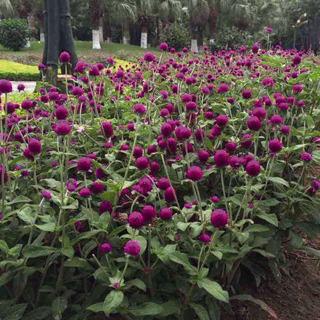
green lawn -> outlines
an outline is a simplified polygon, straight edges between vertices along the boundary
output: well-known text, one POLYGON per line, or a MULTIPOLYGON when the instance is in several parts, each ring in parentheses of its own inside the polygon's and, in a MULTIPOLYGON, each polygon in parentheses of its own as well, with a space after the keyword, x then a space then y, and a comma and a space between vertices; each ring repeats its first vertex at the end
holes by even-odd
MULTIPOLYGON (((101 43, 102 50, 91 50, 92 44, 91 42, 76 41, 75 43, 79 59, 85 60, 92 63, 104 60, 106 56, 110 55, 114 57, 125 60, 130 61, 135 61, 135 58, 142 55, 145 51, 149 51, 158 52, 158 50, 151 48, 144 50, 137 46, 118 44, 120 43, 101 43)), ((26 48, 18 52, 7 49, 0 46, 0 59, 5 60, 11 60, 26 64, 38 64, 41 60, 43 49, 44 44, 36 41, 32 41, 31 44, 31 48, 26 48)))

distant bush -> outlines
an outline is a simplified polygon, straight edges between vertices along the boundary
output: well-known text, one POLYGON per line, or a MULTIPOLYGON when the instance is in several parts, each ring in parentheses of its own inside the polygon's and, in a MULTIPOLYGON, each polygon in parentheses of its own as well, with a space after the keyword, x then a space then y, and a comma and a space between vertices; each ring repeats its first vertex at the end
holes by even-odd
POLYGON ((252 36, 247 32, 233 27, 231 28, 225 28, 220 30, 215 34, 214 39, 214 43, 210 45, 210 50, 213 52, 223 50, 227 50, 240 48, 242 46, 246 46, 244 47, 250 48, 253 43, 255 42, 253 36, 252 36))
POLYGON ((170 24, 163 32, 161 36, 161 42, 166 42, 169 46, 170 48, 174 48, 178 50, 188 46, 190 41, 189 32, 182 24, 174 23, 175 24, 170 24))
POLYGON ((18 51, 26 46, 27 42, 28 32, 28 27, 26 21, 19 19, 6 19, 0 22, 0 44, 7 48, 11 49, 15 51, 18 51))
POLYGON ((25 65, 11 61, 4 60, 0 60, 0 79, 7 79, 13 81, 35 81, 39 80, 39 72, 36 66, 31 66, 25 65))

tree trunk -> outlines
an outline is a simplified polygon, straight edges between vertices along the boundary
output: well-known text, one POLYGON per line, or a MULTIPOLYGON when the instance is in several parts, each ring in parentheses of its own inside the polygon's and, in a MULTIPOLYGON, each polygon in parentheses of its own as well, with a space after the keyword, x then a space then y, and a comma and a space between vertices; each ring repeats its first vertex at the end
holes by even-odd
POLYGON ((210 9, 209 22, 209 42, 211 46, 214 42, 214 36, 216 28, 217 20, 217 14, 214 9, 210 9))
POLYGON ((99 29, 97 30, 92 30, 92 43, 93 41, 92 49, 96 50, 100 50, 101 49, 100 40, 100 33, 99 29))
POLYGON ((104 23, 104 30, 105 38, 107 43, 111 43, 112 42, 111 33, 111 28, 110 21, 108 16, 109 15, 105 16, 104 23))
POLYGON ((103 44, 104 40, 104 28, 103 19, 101 16, 100 21, 99 31, 100 33, 100 42, 102 42, 103 44))
POLYGON ((146 49, 147 49, 148 43, 148 33, 147 28, 146 26, 142 26, 141 29, 141 48, 146 49))
POLYGON ((198 51, 199 53, 203 53, 204 52, 203 39, 203 29, 202 27, 198 27, 197 38, 198 51))
POLYGON ((45 42, 45 35, 43 27, 40 27, 40 42, 45 42))
POLYGON ((34 34, 38 31, 37 30, 35 26, 35 18, 34 13, 32 10, 28 15, 27 19, 28 23, 28 27, 30 32, 32 33, 30 34, 34 34))
POLYGON ((157 43, 160 43, 161 30, 161 26, 160 17, 157 16, 156 18, 157 34, 157 43))
POLYGON ((192 19, 190 19, 191 42, 191 51, 197 53, 198 53, 198 47, 197 36, 196 27, 192 19))
POLYGON ((123 28, 123 44, 128 45, 126 44, 130 44, 130 38, 129 25, 128 23, 124 23, 123 28))

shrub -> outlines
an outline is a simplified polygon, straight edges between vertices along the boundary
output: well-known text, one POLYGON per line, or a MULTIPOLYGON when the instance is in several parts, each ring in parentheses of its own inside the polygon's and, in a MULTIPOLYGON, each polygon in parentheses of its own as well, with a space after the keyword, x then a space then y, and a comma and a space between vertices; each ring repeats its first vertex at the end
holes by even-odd
POLYGON ((39 72, 37 67, 35 66, 31 66, 18 63, 12 61, 4 60, 0 60, 0 79, 7 79, 13 81, 35 81, 39 80, 39 72))
POLYGON ((0 22, 0 44, 7 48, 11 49, 15 51, 18 51, 26 46, 28 34, 28 28, 27 24, 24 20, 18 19, 6 19, 0 22))
POLYGON ((172 23, 174 24, 171 24, 166 28, 165 29, 161 35, 161 42, 166 42, 169 46, 170 48, 174 48, 178 50, 189 46, 190 39, 189 36, 189 31, 182 24, 176 23, 172 23))
POLYGON ((216 52, 222 50, 236 49, 242 47, 240 46, 245 46, 249 49, 254 42, 254 38, 247 32, 233 27, 231 28, 224 28, 220 30, 215 34, 214 39, 214 43, 210 45, 210 49, 212 52, 216 52))

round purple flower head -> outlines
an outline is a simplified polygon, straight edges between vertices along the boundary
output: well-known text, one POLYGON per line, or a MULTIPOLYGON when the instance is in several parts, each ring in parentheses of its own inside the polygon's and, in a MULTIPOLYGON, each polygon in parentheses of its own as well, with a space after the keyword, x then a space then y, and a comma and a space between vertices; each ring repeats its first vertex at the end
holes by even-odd
POLYGON ((60 56, 60 62, 63 63, 69 63, 70 61, 70 54, 67 52, 65 51, 61 53, 60 56))
POLYGON ((254 116, 251 116, 247 121, 247 125, 250 130, 255 131, 259 131, 261 128, 261 123, 258 117, 254 116))
POLYGON ((269 141, 269 150, 274 153, 280 152, 282 148, 282 144, 279 139, 276 138, 269 141))
POLYGON ((17 87, 17 89, 20 93, 20 91, 24 91, 25 89, 25 85, 23 84, 19 84, 17 87))
POLYGON ((211 224, 215 227, 219 228, 223 228, 227 225, 228 221, 228 214, 225 210, 221 209, 215 209, 211 214, 210 221, 211 219, 211 224))
POLYGON ((90 189, 86 187, 84 187, 80 189, 78 193, 80 197, 85 198, 89 197, 91 193, 90 189))
POLYGON ((169 47, 167 43, 163 42, 165 43, 161 43, 159 46, 160 51, 168 51, 169 47))
POLYGON ((28 143, 28 147, 31 153, 37 155, 35 154, 40 154, 41 152, 42 147, 40 141, 36 139, 32 138, 31 138, 28 143))
POLYGON ((257 43, 253 45, 252 45, 251 49, 253 53, 258 53, 259 49, 259 47, 257 43))
POLYGON ((217 150, 214 155, 214 162, 217 167, 224 167, 228 165, 228 157, 229 157, 228 153, 224 150, 217 150))
POLYGON ((299 55, 295 55, 293 58, 293 60, 292 60, 295 65, 299 65, 301 62, 301 57, 299 55))
POLYGON ((315 190, 319 190, 320 186, 320 184, 318 180, 313 180, 313 186, 315 190))
POLYGON ((155 55, 151 52, 145 52, 144 55, 144 60, 148 62, 152 62, 155 61, 155 55))
POLYGON ((47 190, 42 190, 41 192, 41 196, 46 199, 51 199, 52 197, 51 193, 47 190))
POLYGON ((259 162, 255 160, 252 160, 248 162, 246 166, 246 171, 248 175, 253 176, 258 176, 260 172, 260 166, 259 162))
POLYGON ((71 130, 71 127, 68 121, 64 120, 59 120, 56 125, 54 129, 54 132, 58 135, 64 136, 69 134, 71 130))
POLYGON ((210 243, 211 241, 211 240, 210 236, 204 233, 202 234, 198 237, 199 241, 206 243, 210 243))
POLYGON ((311 162, 313 159, 312 155, 310 153, 306 152, 305 152, 301 154, 300 159, 306 162, 311 162))
POLYGON ((124 246, 123 250, 125 254, 128 254, 132 256, 138 256, 140 252, 140 243, 136 240, 129 240, 124 246))
POLYGON ((218 196, 211 196, 210 199, 213 203, 219 203, 220 200, 219 200, 218 196))
POLYGON ((215 120, 216 120, 216 124, 220 127, 225 127, 228 122, 228 116, 224 114, 222 114, 218 116, 215 120))
POLYGON ((0 94, 4 93, 8 93, 12 92, 12 84, 9 80, 3 79, 1 79, 0 82, 0 94))
POLYGON ((193 181, 197 181, 201 180, 203 174, 201 168, 195 165, 188 167, 186 174, 187 179, 189 179, 193 181))
POLYGON ((139 114, 144 115, 146 112, 146 108, 142 103, 138 103, 134 105, 133 108, 134 112, 138 113, 139 114))
POLYGON ((91 159, 87 157, 83 157, 79 159, 77 163, 77 169, 80 171, 88 172, 91 168, 91 159))
POLYGON ((245 99, 250 99, 252 98, 252 94, 250 90, 246 89, 245 88, 242 92, 242 97, 245 99))
POLYGON ((163 207, 160 211, 159 215, 162 220, 170 220, 172 217, 172 211, 171 209, 167 207, 163 207))
POLYGON ((144 156, 137 158, 136 163, 137 168, 141 170, 143 170, 147 168, 148 168, 149 162, 148 163, 148 158, 144 156))
POLYGON ((99 248, 100 252, 103 253, 107 253, 111 251, 112 249, 112 247, 110 243, 106 242, 104 243, 102 243, 99 248))
POLYGON ((144 219, 141 213, 137 211, 134 211, 130 213, 128 220, 130 227, 134 228, 135 229, 140 229, 144 224, 144 219))
POLYGON ((145 221, 149 221, 155 217, 156 216, 156 212, 154 207, 151 205, 145 205, 142 210, 142 213, 141 211, 143 218, 144 216, 145 221))

